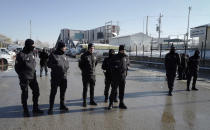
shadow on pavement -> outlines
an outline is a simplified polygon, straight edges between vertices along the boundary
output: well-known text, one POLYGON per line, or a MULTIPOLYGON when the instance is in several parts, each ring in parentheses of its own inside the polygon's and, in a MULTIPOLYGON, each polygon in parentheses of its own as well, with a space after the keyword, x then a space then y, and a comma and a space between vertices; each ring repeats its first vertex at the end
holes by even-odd
MULTIPOLYGON (((24 118, 22 112, 22 105, 17 105, 15 106, 10 106, 0 107, 0 118, 24 118)), ((71 110, 71 109, 67 112, 63 112, 59 110, 59 104, 55 104, 54 106, 54 110, 53 115, 61 114, 66 113, 71 113, 86 112, 99 113, 107 113, 103 110, 106 110, 106 107, 103 107, 97 106, 93 108, 84 108, 71 110)), ((169 91, 146 91, 148 92, 143 92, 127 93, 125 94, 125 98, 134 98, 152 96, 166 96, 168 92, 169 91)), ((32 105, 29 105, 29 109, 32 116, 30 117, 44 116, 48 116, 47 111, 49 107, 49 104, 41 104, 39 105, 42 110, 44 110, 44 114, 40 115, 33 115, 31 111, 32 109, 32 105)), ((68 107, 75 106, 81 106, 82 108, 82 99, 76 99, 74 100, 68 100, 67 99, 66 104, 68 107)), ((103 103, 104 101, 104 96, 96 96, 95 99, 97 103, 103 103)), ((184 91, 186 90, 176 90, 173 92, 179 92, 184 91)), ((89 101, 89 99, 86 100, 89 101)))

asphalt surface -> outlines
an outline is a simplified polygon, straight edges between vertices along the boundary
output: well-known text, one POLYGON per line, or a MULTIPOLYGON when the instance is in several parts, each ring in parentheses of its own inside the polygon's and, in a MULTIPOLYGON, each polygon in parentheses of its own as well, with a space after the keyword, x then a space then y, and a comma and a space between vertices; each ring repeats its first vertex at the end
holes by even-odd
POLYGON ((32 95, 30 89, 28 103, 32 117, 23 117, 22 112, 22 108, 20 99, 21 95, 18 78, 12 67, 10 67, 4 71, 0 72, 0 130, 13 129, 27 129, 47 129, 54 130, 67 129, 78 130, 82 129, 87 130, 102 130, 106 129, 111 130, 125 130, 129 129, 136 130, 209 130, 210 126, 210 80, 208 76, 204 76, 198 79, 197 86, 200 91, 191 91, 189 92, 185 91, 186 87, 186 81, 175 80, 175 89, 172 97, 167 96, 168 89, 167 88, 167 84, 165 78, 165 74, 163 70, 154 69, 132 64, 129 70, 126 82, 125 104, 128 106, 128 110, 122 110, 118 108, 118 103, 113 104, 116 107, 111 110, 107 110, 108 103, 104 103, 104 98, 103 94, 104 90, 104 76, 101 68, 101 64, 98 64, 97 69, 97 77, 95 89, 95 99, 99 106, 91 106, 89 105, 85 108, 82 107, 82 88, 81 73, 78 67, 78 63, 76 59, 70 59, 70 69, 68 73, 68 86, 66 94, 66 104, 70 111, 66 113, 60 112, 59 107, 59 90, 56 96, 54 111, 54 115, 48 115, 47 112, 49 105, 50 83, 50 75, 39 78, 39 66, 37 66, 37 77, 40 89, 40 95, 39 100, 40 108, 46 112, 42 115, 33 115, 31 111, 32 109, 32 95))

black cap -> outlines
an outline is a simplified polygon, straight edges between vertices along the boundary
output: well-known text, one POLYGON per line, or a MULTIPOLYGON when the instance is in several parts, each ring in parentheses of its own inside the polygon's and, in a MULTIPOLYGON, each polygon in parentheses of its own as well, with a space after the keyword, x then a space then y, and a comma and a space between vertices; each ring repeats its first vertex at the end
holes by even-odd
POLYGON ((94 47, 94 44, 90 43, 89 45, 88 43, 88 50, 92 47, 94 47))
POLYGON ((115 53, 114 49, 109 49, 109 54, 111 54, 115 53))
POLYGON ((57 43, 57 49, 60 49, 66 46, 64 42, 60 41, 57 43))
POLYGON ((173 51, 175 50, 175 48, 173 44, 172 43, 170 50, 173 51))
POLYGON ((25 46, 32 46, 34 43, 35 42, 31 39, 26 39, 25 44, 25 46))
POLYGON ((196 56, 197 55, 201 54, 200 53, 200 52, 197 48, 195 51, 196 56))
POLYGON ((124 50, 125 50, 125 46, 124 45, 120 45, 119 47, 119 51, 124 50))

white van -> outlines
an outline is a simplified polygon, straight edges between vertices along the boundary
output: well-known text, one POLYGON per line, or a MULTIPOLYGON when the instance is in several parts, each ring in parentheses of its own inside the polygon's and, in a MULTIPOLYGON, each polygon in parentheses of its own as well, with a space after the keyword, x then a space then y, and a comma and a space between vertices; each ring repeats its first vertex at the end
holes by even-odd
POLYGON ((14 54, 13 56, 10 52, 9 54, 9 51, 5 51, 5 48, 0 48, 0 65, 12 65, 14 62, 14 54))

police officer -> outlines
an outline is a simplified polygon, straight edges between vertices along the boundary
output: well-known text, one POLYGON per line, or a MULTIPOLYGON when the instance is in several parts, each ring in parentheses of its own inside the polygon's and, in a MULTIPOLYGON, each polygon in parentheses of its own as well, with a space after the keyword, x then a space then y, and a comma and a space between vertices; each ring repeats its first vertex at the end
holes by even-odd
MULTIPOLYGON (((115 53, 116 52, 112 49, 110 49, 109 52, 109 57, 105 58, 102 65, 102 69, 104 70, 105 80, 105 88, 104 90, 105 102, 107 102, 109 94, 109 91, 112 79, 111 78, 111 71, 109 66, 110 62, 110 60, 115 53)), ((114 102, 118 102, 117 99, 117 90, 116 92, 114 102)))
POLYGON ((97 60, 95 54, 93 53, 94 51, 94 46, 91 42, 89 45, 88 43, 88 49, 84 54, 83 53, 79 62, 79 66, 82 72, 83 89, 83 107, 86 107, 86 99, 87 97, 88 83, 90 87, 90 105, 97 105, 97 104, 94 100, 94 88, 96 80, 95 69, 97 64, 97 60))
POLYGON ((43 48, 42 53, 41 51, 39 56, 40 60, 40 77, 42 77, 42 72, 44 68, 45 70, 45 75, 47 75, 48 69, 47 70, 47 65, 48 57, 49 59, 48 53, 47 53, 45 48, 43 48))
POLYGON ((90 89, 90 105, 97 105, 97 104, 94 100, 94 90, 96 79, 95 69, 97 64, 97 60, 95 54, 93 53, 95 48, 93 44, 91 43, 89 44, 88 45, 88 49, 84 54, 83 53, 79 62, 79 68, 81 69, 82 73, 83 90, 83 107, 85 107, 87 106, 86 101, 87 95, 88 85, 89 83, 90 89))
POLYGON ((127 107, 124 103, 124 97, 125 85, 126 81, 125 81, 127 74, 129 62, 128 56, 125 53, 124 45, 120 45, 119 47, 119 51, 117 55, 115 55, 111 58, 110 65, 111 73, 112 83, 111 87, 112 86, 111 94, 109 100, 110 98, 110 102, 108 108, 109 109, 111 109, 113 106, 113 100, 114 102, 116 92, 118 87, 119 87, 119 100, 120 98, 119 108, 123 109, 127 109, 127 107))
POLYGON ((181 63, 178 67, 178 76, 179 80, 187 79, 186 78, 185 74, 186 76, 187 63, 187 57, 184 53, 182 54, 181 55, 181 63))
POLYGON ((199 68, 200 58, 199 53, 200 55, 200 51, 198 50, 196 50, 193 56, 190 57, 188 63, 188 67, 187 82, 187 91, 190 91, 189 87, 190 85, 191 79, 193 76, 192 90, 197 91, 199 90, 196 88, 196 82, 198 74, 199 68))
POLYGON ((177 68, 180 64, 180 60, 179 53, 178 55, 175 51, 175 47, 172 45, 169 53, 166 54, 165 59, 165 66, 167 79, 169 91, 168 94, 168 96, 172 96, 173 86, 174 86, 174 82, 176 75, 177 68))
POLYGON ((34 46, 34 41, 31 39, 27 39, 25 42, 25 46, 21 52, 17 54, 15 64, 15 70, 17 73, 19 78, 21 90, 22 90, 21 99, 22 104, 24 112, 24 116, 29 117, 30 115, 27 104, 28 94, 28 86, 31 88, 33 96, 33 113, 36 114, 41 114, 44 112, 38 108, 38 98, 40 94, 39 92, 39 88, 38 83, 36 77, 36 72, 35 68, 36 66, 36 62, 33 54, 34 46))
POLYGON ((64 102, 65 98, 65 94, 67 87, 67 71, 69 68, 69 63, 65 55, 64 54, 66 47, 64 42, 61 41, 57 43, 57 47, 55 51, 50 54, 48 63, 47 64, 50 69, 51 67, 51 87, 50 98, 50 102, 49 100, 50 106, 48 112, 48 114, 52 114, 53 112, 53 108, 55 97, 57 92, 57 88, 60 87, 60 110, 64 111, 68 111, 68 108, 66 107, 64 102))

